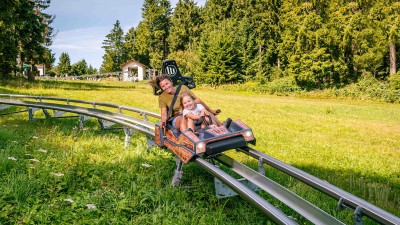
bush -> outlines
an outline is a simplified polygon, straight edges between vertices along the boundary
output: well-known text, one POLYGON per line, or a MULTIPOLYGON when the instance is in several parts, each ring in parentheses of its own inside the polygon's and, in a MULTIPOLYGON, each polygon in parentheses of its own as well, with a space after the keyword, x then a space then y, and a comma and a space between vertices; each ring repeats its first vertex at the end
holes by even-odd
POLYGON ((293 78, 287 76, 273 81, 262 84, 255 82, 249 82, 242 84, 229 84, 220 86, 223 90, 239 92, 247 92, 268 94, 277 95, 295 95, 303 97, 322 98, 345 98, 365 100, 375 100, 394 103, 400 103, 400 76, 393 78, 392 83, 378 80, 371 76, 367 75, 362 78, 359 82, 351 84, 342 88, 329 88, 322 90, 309 91, 307 92, 297 85, 293 79, 293 78))
POLYGON ((298 93, 302 90, 301 89, 300 87, 296 85, 293 79, 289 77, 284 77, 275 80, 271 82, 268 82, 264 84, 255 82, 247 82, 243 84, 239 84, 223 85, 222 88, 223 90, 232 91, 246 92, 261 93, 277 95, 285 95, 298 93))
POLYGON ((51 77, 55 77, 56 73, 53 71, 48 71, 46 74, 51 77))
POLYGON ((391 87, 392 89, 399 90, 400 88, 400 71, 398 72, 390 78, 391 83, 391 87))
POLYGON ((356 99, 375 100, 389 102, 400 102, 400 90, 396 90, 390 87, 392 86, 388 82, 380 81, 371 76, 364 76, 359 82, 351 84, 347 86, 340 89, 334 88, 326 89, 319 92, 313 92, 314 96, 323 97, 332 97, 347 98, 356 99))

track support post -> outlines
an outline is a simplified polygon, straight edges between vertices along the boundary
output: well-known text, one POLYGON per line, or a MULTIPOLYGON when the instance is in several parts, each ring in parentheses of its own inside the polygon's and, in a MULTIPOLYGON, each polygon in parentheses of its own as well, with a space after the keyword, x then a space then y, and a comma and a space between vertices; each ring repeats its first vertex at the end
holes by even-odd
POLYGON ((364 225, 364 223, 362 219, 362 208, 361 206, 357 206, 356 210, 354 212, 354 225, 364 225))
MULTIPOLYGON (((214 177, 215 188, 216 196, 219 199, 228 197, 232 197, 238 195, 238 194, 229 187, 223 183, 217 178, 214 177)), ((238 181, 247 187, 255 192, 262 190, 261 188, 260 188, 256 185, 248 180, 244 178, 237 179, 237 181, 238 181)))
POLYGON ((34 118, 34 117, 33 113, 39 110, 39 108, 29 107, 28 108, 29 118, 29 122, 31 122, 41 120, 41 119, 34 118))
POLYGON ((147 140, 148 147, 157 147, 158 146, 155 141, 155 139, 150 137, 146 136, 146 140, 147 140))
POLYGON ((83 129, 84 127, 84 121, 85 121, 91 118, 90 116, 82 115, 79 114, 78 116, 80 121, 80 129, 83 129))
POLYGON ((125 148, 128 148, 130 146, 131 140, 131 135, 137 132, 137 131, 131 129, 127 127, 123 127, 123 128, 125 135, 125 148))
POLYGON ((258 163, 258 171, 260 174, 265 176, 265 167, 264 169, 262 158, 259 158, 258 163))
POLYGON ((48 113, 47 109, 44 108, 42 109, 44 114, 45 114, 46 118, 51 118, 51 116, 49 112, 48 113))
POLYGON ((175 171, 172 181, 171 185, 173 186, 177 186, 181 182, 183 174, 183 163, 181 159, 177 156, 175 155, 176 164, 177 168, 175 171))

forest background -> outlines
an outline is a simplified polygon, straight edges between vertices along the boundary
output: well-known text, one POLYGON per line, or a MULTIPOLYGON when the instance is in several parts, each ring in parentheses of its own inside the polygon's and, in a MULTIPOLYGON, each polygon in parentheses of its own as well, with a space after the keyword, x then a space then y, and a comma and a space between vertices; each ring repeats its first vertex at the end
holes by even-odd
POLYGON ((394 88, 399 88, 399 75, 396 69, 400 62, 398 55, 399 45, 400 3, 393 1, 317 1, 255 0, 251 1, 235 0, 209 0, 204 7, 199 7, 191 0, 179 1, 173 12, 168 0, 145 0, 143 7, 143 19, 136 28, 132 27, 125 35, 121 29, 118 20, 104 42, 106 52, 101 70, 107 72, 118 70, 120 65, 131 58, 160 71, 161 62, 168 58, 176 59, 184 74, 194 77, 197 82, 214 85, 253 81, 263 84, 280 79, 308 90, 317 88, 340 87, 356 82, 367 76, 383 81, 392 82, 394 88))
MULTIPOLYGON (((316 90, 325 90, 325 95, 352 97, 360 92, 367 93, 367 98, 375 98, 391 102, 398 102, 400 98, 400 73, 396 71, 400 63, 399 51, 400 29, 400 2, 396 1, 358 0, 354 1, 340 0, 328 1, 316 0, 309 1, 267 0, 208 0, 204 6, 199 6, 192 0, 181 0, 172 8, 169 0, 145 0, 142 9, 142 20, 137 27, 132 27, 125 34, 118 20, 103 42, 104 54, 100 72, 120 71, 120 65, 131 59, 138 61, 157 71, 161 71, 161 62, 166 59, 176 59, 184 75, 194 77, 198 84, 212 85, 231 84, 223 88, 238 90, 284 94, 316 90)), ((68 73, 77 75, 98 72, 83 60, 71 66, 68 54, 64 52, 60 57, 60 62, 49 73, 53 75, 64 75, 68 73)), ((45 51, 38 51, 32 56, 25 54, 30 51, 21 51, 20 55, 28 61, 36 55, 54 62, 54 55, 45 51)), ((41 13, 47 26, 43 43, 51 45, 51 16, 41 13)), ((50 4, 50 0, 28 1, 35 4, 36 9, 45 8, 50 4)), ((15 60, 19 54, 14 54, 10 63, 0 63, 9 65, 9 75, 17 65, 15 60)))

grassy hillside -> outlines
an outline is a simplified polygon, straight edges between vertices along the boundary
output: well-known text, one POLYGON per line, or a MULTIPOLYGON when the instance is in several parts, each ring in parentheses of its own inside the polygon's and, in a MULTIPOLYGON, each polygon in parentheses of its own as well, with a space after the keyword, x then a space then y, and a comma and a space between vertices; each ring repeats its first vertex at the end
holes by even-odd
MULTIPOLYGON (((148 148, 144 136, 135 133, 130 148, 124 148, 124 135, 122 131, 101 131, 97 122, 93 119, 85 123, 87 130, 74 129, 79 124, 77 119, 46 120, 29 123, 27 113, 0 117, 0 224, 30 223, 131 224, 229 224, 233 223, 260 224, 269 223, 264 216, 239 197, 218 200, 215 196, 213 178, 194 164, 185 165, 183 181, 180 188, 170 186, 175 165, 173 156, 170 152, 156 148, 148 148)), ((212 108, 220 108, 222 112, 219 117, 222 122, 227 118, 239 118, 252 128, 257 139, 256 149, 318 177, 400 217, 400 105, 394 104, 359 101, 308 99, 247 94, 202 88, 193 91, 212 108)), ((152 90, 143 83, 92 82, 72 81, 38 81, 32 84, 14 81, 0 85, 0 93, 12 93, 82 99, 119 104, 159 112, 157 97, 152 95, 152 90)), ((336 212, 336 202, 272 168, 266 167, 267 176, 285 186, 346 223, 352 223, 352 211, 336 212)), ((308 222, 264 192, 264 197, 288 214, 298 218, 302 224, 308 222)), ((256 161, 231 150, 229 155, 256 169, 256 161)), ((43 113, 37 113, 38 117, 44 118, 43 113)), ((374 223, 365 219, 366 224, 374 223)))

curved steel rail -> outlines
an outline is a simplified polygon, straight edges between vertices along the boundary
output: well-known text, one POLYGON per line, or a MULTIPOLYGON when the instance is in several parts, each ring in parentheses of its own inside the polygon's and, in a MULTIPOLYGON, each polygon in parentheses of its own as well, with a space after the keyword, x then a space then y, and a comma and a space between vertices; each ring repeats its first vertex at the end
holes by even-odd
POLYGON ((150 122, 133 117, 123 114, 119 113, 115 113, 103 110, 82 107, 78 106, 64 105, 52 103, 35 102, 10 99, 0 99, 0 103, 9 105, 13 105, 31 107, 49 109, 56 110, 60 110, 73 113, 81 114, 103 119, 109 121, 120 124, 127 127, 137 131, 142 132, 154 138, 155 133, 148 129, 154 129, 154 124, 150 122))
POLYGON ((279 224, 298 224, 287 216, 281 211, 274 206, 269 203, 254 192, 246 186, 223 171, 202 158, 198 157, 194 160, 199 166, 211 174, 219 179, 226 184, 242 197, 254 205, 260 210, 270 217, 270 219, 279 224))
POLYGON ((249 147, 238 149, 242 152, 256 159, 260 160, 264 163, 281 171, 295 178, 329 196, 339 201, 339 208, 344 206, 351 206, 354 210, 361 206, 362 214, 376 221, 383 224, 387 224, 400 225, 400 218, 393 215, 384 210, 361 199, 343 190, 324 181, 301 170, 280 161, 274 158, 249 147))
MULTIPOLYGON (((94 101, 80 100, 76 99, 58 98, 54 97, 36 96, 23 95, 7 94, 0 94, 1 98, 7 97, 11 99, 15 99, 15 98, 19 99, 23 98, 30 99, 34 99, 40 102, 43 102, 43 100, 49 100, 56 101, 65 102, 69 105, 71 103, 76 103, 87 104, 92 106, 96 109, 96 106, 102 106, 106 107, 115 108, 119 110, 121 114, 123 109, 132 112, 138 113, 143 116, 150 116, 159 119, 161 119, 161 115, 153 112, 136 108, 125 106, 123 106, 115 104, 98 102, 94 101)), ((8 103, 3 103, 6 104, 8 103)))
MULTIPOLYGON (((154 138, 154 123, 123 114, 121 110, 125 110, 138 113, 146 118, 146 115, 160 119, 160 114, 135 108, 113 104, 90 101, 72 99, 48 97, 20 95, 0 94, 0 103, 8 105, 15 105, 47 109, 60 110, 68 112, 91 116, 114 122, 143 133, 154 138), (111 112, 95 108, 101 106, 113 108, 117 108, 120 113, 111 112), (71 102, 91 105, 94 108, 89 108, 70 105, 71 102), (43 102, 45 100, 66 102, 67 105, 43 102), (20 98, 33 99, 37 102, 17 100, 13 98, 20 98), (3 99, 7 97, 11 99, 3 99)), ((305 183, 327 195, 335 199, 339 200, 339 206, 351 207, 362 211, 362 215, 366 215, 372 219, 383 224, 400 224, 400 218, 393 215, 367 202, 305 172, 248 147, 239 149, 238 150, 263 162, 305 183)), ((201 158, 197 157, 194 162, 223 182, 244 198, 253 204, 271 219, 276 222, 282 224, 295 224, 295 222, 251 190, 215 166, 201 158)), ((262 187, 265 184, 258 174, 249 175, 240 170, 234 169, 246 178, 253 181, 262 187)), ((297 206, 291 206, 302 215, 307 214, 297 206)), ((227 159, 222 157, 218 160, 225 164, 229 164, 227 159)), ((326 224, 335 224, 336 222, 333 218, 331 222, 325 221, 326 224)), ((320 220, 323 217, 317 216, 320 220)), ((239 167, 244 166, 240 163, 239 167)), ((266 186, 264 190, 268 191, 266 186)), ((287 206, 291 204, 286 202, 287 206)), ((271 190, 269 193, 273 195, 271 190)), ((279 199, 285 202, 286 200, 279 199)))

